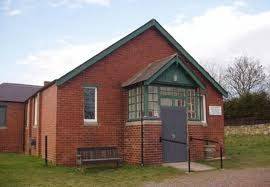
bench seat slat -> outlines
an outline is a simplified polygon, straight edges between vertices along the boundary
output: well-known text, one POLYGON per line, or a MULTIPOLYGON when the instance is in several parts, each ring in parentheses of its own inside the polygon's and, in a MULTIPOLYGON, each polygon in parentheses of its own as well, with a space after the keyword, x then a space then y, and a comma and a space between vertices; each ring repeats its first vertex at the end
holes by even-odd
POLYGON ((81 148, 77 148, 77 163, 80 165, 84 165, 88 163, 102 162, 113 161, 117 162, 117 166, 120 160, 121 162, 121 159, 118 154, 118 151, 116 147, 94 147, 86 148, 88 147, 85 147, 81 148))
POLYGON ((105 161, 109 160, 107 161, 112 160, 121 160, 121 158, 105 158, 103 159, 82 159, 82 163, 83 162, 93 161, 91 162, 99 161, 105 161))

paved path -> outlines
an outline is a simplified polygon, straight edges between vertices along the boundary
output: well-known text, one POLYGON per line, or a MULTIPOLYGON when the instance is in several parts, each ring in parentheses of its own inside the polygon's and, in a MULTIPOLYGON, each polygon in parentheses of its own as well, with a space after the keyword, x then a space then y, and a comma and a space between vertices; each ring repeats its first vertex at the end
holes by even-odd
POLYGON ((179 186, 212 187, 228 187, 226 186, 233 187, 270 187, 270 168, 251 168, 247 169, 229 170, 230 169, 223 170, 219 170, 203 172, 193 173, 184 175, 177 178, 165 181, 161 183, 150 183, 146 184, 147 187, 164 186, 172 186, 170 187, 179 186))
MULTIPOLYGON (((202 164, 194 162, 191 162, 190 167, 191 165, 191 171, 202 171, 213 170, 216 169, 207 165, 202 164)), ((188 162, 179 162, 175 163, 164 163, 163 166, 168 166, 183 170, 184 171, 188 171, 188 162)))

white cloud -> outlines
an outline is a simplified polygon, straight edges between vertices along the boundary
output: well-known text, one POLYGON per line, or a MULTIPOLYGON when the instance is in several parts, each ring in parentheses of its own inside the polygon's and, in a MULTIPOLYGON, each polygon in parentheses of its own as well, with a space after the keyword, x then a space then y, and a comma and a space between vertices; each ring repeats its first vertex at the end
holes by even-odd
POLYGON ((236 0, 235 2, 234 0, 233 6, 243 7, 247 6, 247 2, 244 0, 236 0))
POLYGON ((9 16, 14 16, 18 15, 22 13, 21 10, 17 9, 13 9, 15 10, 10 10, 5 13, 9 16))
MULTIPOLYGON (((190 54, 202 64, 210 63, 217 63, 223 66, 231 62, 233 58, 239 55, 249 55, 260 59, 263 64, 270 67, 270 55, 269 51, 270 35, 270 11, 253 14, 246 13, 239 9, 239 6, 231 5, 233 6, 222 6, 210 9, 201 15, 188 19, 181 15, 165 27, 190 54)), ((84 43, 76 44, 67 42, 65 39, 56 41, 60 46, 52 49, 39 51, 39 53, 29 54, 18 62, 28 68, 24 73, 23 79, 20 79, 20 82, 33 83, 41 83, 45 80, 52 80, 61 76, 82 63, 109 45, 116 41, 117 37, 108 42, 103 41, 89 44, 84 43)), ((123 36, 122 32, 119 36, 123 36)))
POLYGON ((262 12, 254 14, 244 12, 243 9, 244 1, 239 1, 231 6, 221 6, 211 9, 210 9, 203 14, 192 18, 178 21, 178 18, 166 27, 170 33, 174 36, 179 43, 197 59, 202 63, 212 61, 223 65, 224 64, 231 62, 234 57, 240 55, 246 55, 253 56, 260 59, 263 64, 266 65, 270 63, 270 55, 269 51, 270 35, 269 36, 270 28, 270 11, 262 12))
POLYGON ((111 2, 111 0, 53 0, 49 2, 50 5, 54 7, 62 6, 66 6, 72 8, 82 7, 82 6, 90 4, 94 4, 102 6, 109 6, 111 2))
POLYGON ((21 10, 12 8, 12 1, 10 0, 5 0, 7 1, 3 1, 2 4, 1 9, 4 11, 5 15, 10 16, 16 16, 22 13, 22 12, 21 10))
POLYGON ((57 41, 57 43, 63 44, 59 47, 47 50, 42 50, 34 54, 30 54, 23 58, 17 61, 17 64, 26 67, 26 69, 23 73, 22 77, 17 81, 22 82, 36 84, 42 84, 46 80, 50 81, 60 77, 84 62, 102 50, 109 45, 115 42, 119 38, 115 38, 110 41, 106 42, 100 42, 88 44, 71 44, 66 41, 62 40, 57 41))

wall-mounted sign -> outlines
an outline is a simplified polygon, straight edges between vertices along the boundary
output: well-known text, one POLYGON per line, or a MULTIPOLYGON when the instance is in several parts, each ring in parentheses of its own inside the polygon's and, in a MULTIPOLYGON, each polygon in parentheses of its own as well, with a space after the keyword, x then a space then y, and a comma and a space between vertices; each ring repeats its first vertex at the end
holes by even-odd
POLYGON ((221 106, 209 106, 209 115, 222 115, 222 111, 221 106))

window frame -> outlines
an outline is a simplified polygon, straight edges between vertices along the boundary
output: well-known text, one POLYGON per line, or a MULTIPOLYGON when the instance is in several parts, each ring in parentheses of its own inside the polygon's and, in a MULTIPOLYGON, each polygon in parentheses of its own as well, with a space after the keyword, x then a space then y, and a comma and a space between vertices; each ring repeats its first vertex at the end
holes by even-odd
POLYGON ((128 104, 127 108, 128 112, 128 121, 138 121, 136 120, 141 119, 141 115, 143 115, 144 109, 144 88, 141 86, 136 86, 138 87, 134 87, 128 90, 128 104), (134 118, 130 118, 130 112, 132 112, 135 117, 134 118), (143 111, 140 110, 142 109, 143 111), (142 94, 142 98, 141 97, 142 94), (142 99, 142 101, 140 100, 142 99), (142 107, 141 105, 142 103, 142 107))
POLYGON ((28 100, 27 104, 27 108, 26 113, 27 111, 26 118, 26 127, 29 127, 30 121, 30 100, 28 100))
POLYGON ((4 123, 2 126, 0 123, 0 129, 3 128, 7 128, 7 106, 5 105, 0 105, 0 108, 4 108, 4 113, 5 111, 4 118, 5 116, 4 123))
POLYGON ((85 95, 83 95, 83 100, 84 98, 83 103, 84 103, 83 106, 83 110, 84 122, 86 123, 90 123, 94 122, 95 124, 97 121, 97 117, 98 119, 97 114, 97 87, 93 86, 86 86, 84 87, 83 88, 83 92, 84 90, 85 89, 90 88, 95 90, 95 119, 86 119, 85 116, 85 95))
POLYGON ((202 99, 202 107, 201 105, 202 109, 202 112, 200 113, 204 113, 203 114, 202 118, 203 116, 203 120, 200 121, 203 123, 207 123, 207 118, 206 111, 207 113, 206 108, 207 108, 206 105, 206 95, 204 94, 201 95, 202 99))
MULTIPOLYGON (((185 107, 189 106, 188 105, 188 99, 191 99, 191 96, 194 102, 190 104, 192 104, 192 111, 195 112, 195 117, 190 119, 188 117, 188 108, 187 111, 187 120, 191 122, 200 122, 205 123, 207 122, 206 115, 206 100, 205 95, 204 95, 199 92, 195 90, 197 89, 193 87, 189 87, 170 85, 156 84, 152 84, 148 86, 145 86, 144 100, 143 107, 144 105, 143 111, 145 115, 144 118, 147 119, 152 119, 154 120, 159 119, 159 115, 157 116, 150 116, 149 113, 150 113, 148 104, 154 101, 149 101, 149 87, 155 87, 157 88, 157 92, 158 100, 154 102, 158 102, 158 108, 160 108, 161 104, 161 99, 169 98, 173 100, 182 99, 185 104, 185 107), (179 94, 181 95, 175 95, 174 90, 176 87, 180 92, 184 94, 185 95, 179 94), (172 95, 168 94, 171 92, 167 90, 168 87, 171 87, 172 91, 171 90, 172 95), (168 95, 161 95, 161 90, 165 93, 167 92, 168 95), (192 93, 189 97, 187 93, 192 93), (198 104, 199 106, 196 105, 198 104)), ((128 105, 128 121, 136 121, 141 120, 138 118, 129 118, 130 114, 129 113, 129 102, 128 105)), ((139 87, 134 87, 130 89, 128 91, 128 94, 131 89, 136 89, 139 87)), ((130 97, 129 93, 128 96, 128 102, 130 98, 130 97)), ((174 102, 176 101, 171 101, 173 102, 173 106, 175 105, 174 102)))
POLYGON ((37 127, 39 124, 39 93, 36 97, 35 95, 34 102, 34 127, 37 127))
POLYGON ((150 85, 146 87, 147 93, 147 99, 146 101, 147 109, 145 113, 146 113, 146 117, 150 118, 154 118, 158 119, 160 116, 159 117, 160 111, 160 91, 159 86, 151 85, 150 85), (150 116, 150 110, 149 108, 153 109, 152 110, 152 114, 150 116), (152 88, 152 91, 149 91, 149 88, 152 88), (149 106, 150 102, 152 106, 150 108, 149 106), (151 99, 148 98, 150 98, 149 96, 151 95, 151 99))

